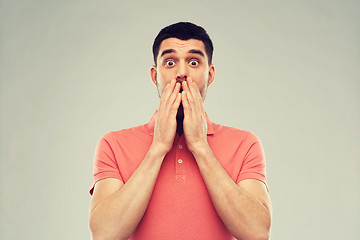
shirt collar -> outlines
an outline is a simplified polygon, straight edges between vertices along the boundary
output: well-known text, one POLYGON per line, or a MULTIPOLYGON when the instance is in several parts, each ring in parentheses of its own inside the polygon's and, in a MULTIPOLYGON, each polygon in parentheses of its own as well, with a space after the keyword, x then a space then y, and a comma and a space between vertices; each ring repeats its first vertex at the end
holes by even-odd
MULTIPOLYGON (((153 135, 154 133, 155 120, 156 120, 158 110, 155 111, 155 112, 148 123, 148 128, 150 135, 153 135)), ((207 135, 211 135, 214 134, 213 125, 213 124, 210 119, 207 113, 205 112, 206 119, 207 123, 207 135)))

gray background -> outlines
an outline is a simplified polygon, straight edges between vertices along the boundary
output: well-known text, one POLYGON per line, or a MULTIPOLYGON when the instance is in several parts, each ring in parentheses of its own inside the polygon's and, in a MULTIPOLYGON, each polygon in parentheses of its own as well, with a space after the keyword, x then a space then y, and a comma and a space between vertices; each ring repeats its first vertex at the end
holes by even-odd
POLYGON ((205 27, 212 38, 215 46, 214 61, 216 72, 215 83, 209 88, 205 107, 214 122, 252 131, 262 139, 268 163, 268 179, 274 210, 271 240, 360 239, 360 133, 359 129, 360 115, 359 100, 360 80, 360 27, 359 1, 344 0, 270 1, 131 1, 89 1, 1 0, 0 9, 1 146, 0 151, 0 239, 89 239, 88 222, 89 187, 92 177, 92 161, 97 140, 106 132, 142 124, 148 121, 158 104, 157 91, 150 79, 149 70, 152 63, 151 47, 154 38, 162 27, 181 20, 192 21, 205 27))

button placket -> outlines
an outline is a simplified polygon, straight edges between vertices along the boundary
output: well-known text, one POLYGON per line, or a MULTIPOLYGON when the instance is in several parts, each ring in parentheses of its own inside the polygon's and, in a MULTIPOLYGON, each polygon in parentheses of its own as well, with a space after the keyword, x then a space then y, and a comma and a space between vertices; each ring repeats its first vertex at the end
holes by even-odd
POLYGON ((181 138, 176 148, 175 163, 175 168, 176 174, 177 176, 181 175, 185 175, 185 162, 183 158, 184 156, 184 142, 183 144, 184 138, 181 138))

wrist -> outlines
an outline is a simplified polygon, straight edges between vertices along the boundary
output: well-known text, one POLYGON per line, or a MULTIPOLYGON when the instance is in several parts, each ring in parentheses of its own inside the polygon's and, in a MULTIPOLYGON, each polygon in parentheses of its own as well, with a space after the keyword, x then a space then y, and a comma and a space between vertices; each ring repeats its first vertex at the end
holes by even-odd
POLYGON ((149 151, 148 149, 148 154, 153 157, 155 158, 159 158, 163 159, 169 150, 165 147, 160 144, 153 142, 150 146, 149 151))
POLYGON ((195 158, 201 157, 205 157, 209 155, 212 151, 208 143, 206 142, 203 143, 195 145, 194 146, 189 148, 190 152, 192 153, 195 158))

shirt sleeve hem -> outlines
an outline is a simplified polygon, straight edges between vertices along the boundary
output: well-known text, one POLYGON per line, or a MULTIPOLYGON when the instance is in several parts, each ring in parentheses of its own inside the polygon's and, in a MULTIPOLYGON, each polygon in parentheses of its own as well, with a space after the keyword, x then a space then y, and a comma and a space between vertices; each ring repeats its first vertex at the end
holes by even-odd
POLYGON ((114 178, 119 180, 123 182, 122 178, 120 177, 119 173, 115 172, 108 172, 104 173, 95 175, 89 191, 90 195, 94 194, 93 193, 94 187, 97 182, 104 179, 109 178, 114 178))
POLYGON ((253 179, 263 182, 267 190, 268 193, 269 191, 267 183, 266 178, 266 177, 260 174, 256 173, 242 173, 237 180, 237 184, 242 181, 246 179, 253 179))

